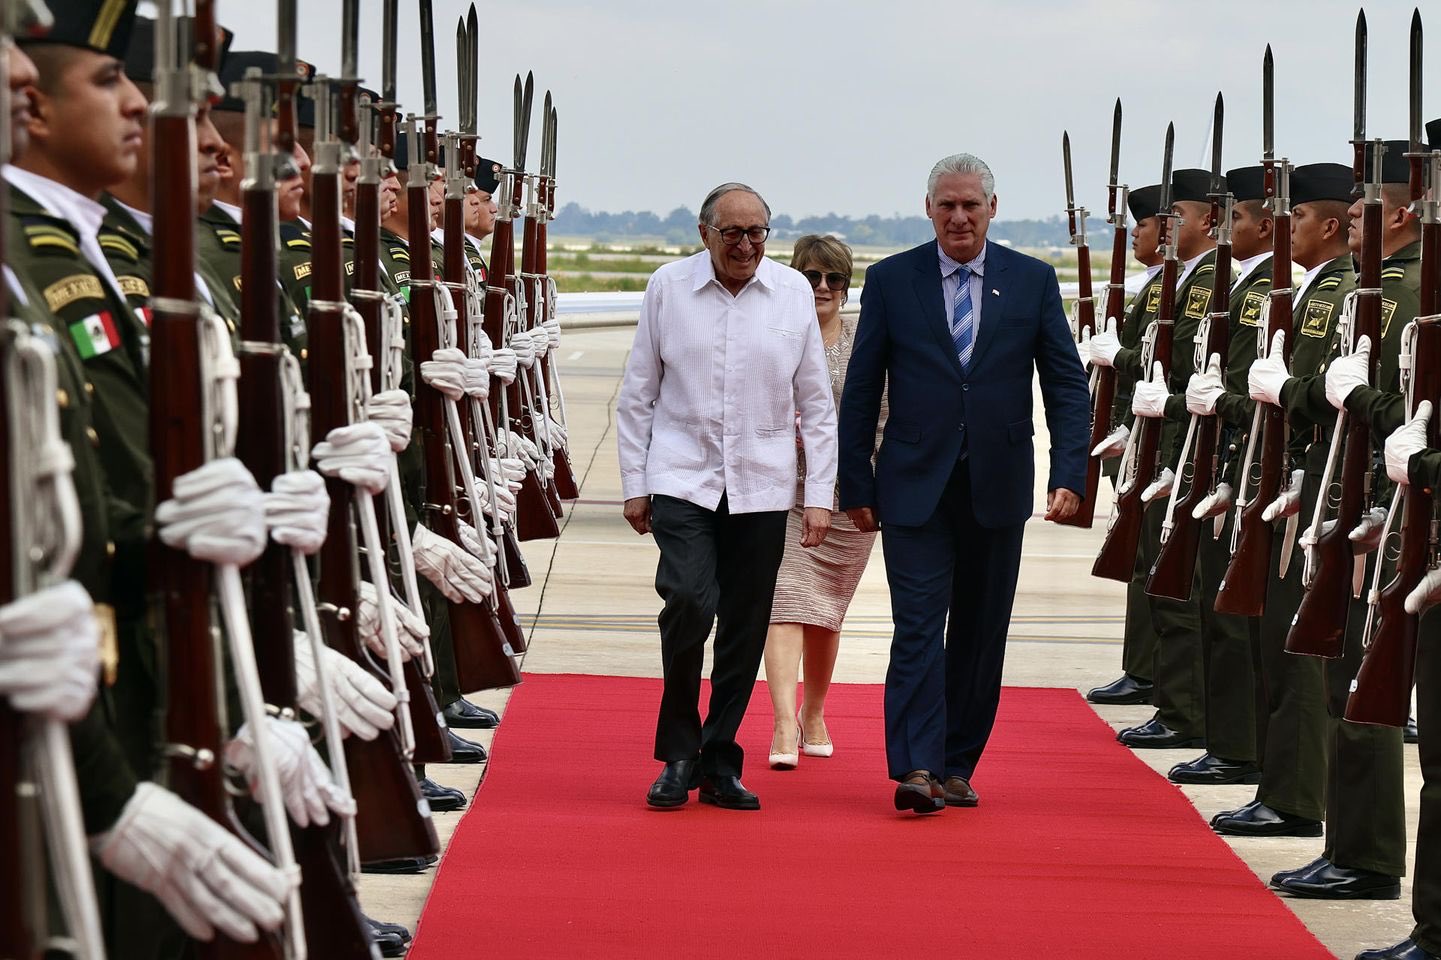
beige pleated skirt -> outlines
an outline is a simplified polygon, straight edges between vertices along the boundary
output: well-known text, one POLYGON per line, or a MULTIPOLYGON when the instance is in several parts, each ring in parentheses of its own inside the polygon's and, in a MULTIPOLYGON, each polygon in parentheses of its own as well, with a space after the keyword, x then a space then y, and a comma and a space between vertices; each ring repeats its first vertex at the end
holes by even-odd
POLYGON ((834 631, 840 631, 847 610, 869 559, 877 534, 858 531, 845 512, 833 512, 830 529, 825 540, 817 548, 807 549, 800 545, 803 509, 796 505, 789 512, 784 553, 778 574, 770 622, 810 624, 834 631))

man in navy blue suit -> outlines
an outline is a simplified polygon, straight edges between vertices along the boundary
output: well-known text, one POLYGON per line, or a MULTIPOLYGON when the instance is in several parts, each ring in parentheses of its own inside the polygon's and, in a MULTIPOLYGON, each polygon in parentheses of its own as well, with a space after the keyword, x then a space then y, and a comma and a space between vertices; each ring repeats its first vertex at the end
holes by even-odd
POLYGON ((840 505, 862 531, 880 529, 892 601, 894 631, 885 694, 887 755, 897 809, 926 813, 979 802, 969 782, 994 725, 1025 522, 1032 515, 1034 474, 1032 384, 1038 370, 1051 443, 1046 520, 1057 521, 1074 514, 1084 487, 1090 415, 1087 381, 1064 314, 1055 270, 1043 262, 985 240, 997 207, 992 173, 980 158, 960 153, 937 162, 929 177, 926 205, 937 239, 869 267, 840 413, 840 505), (873 466, 873 444, 883 390, 888 390, 889 416, 873 466))

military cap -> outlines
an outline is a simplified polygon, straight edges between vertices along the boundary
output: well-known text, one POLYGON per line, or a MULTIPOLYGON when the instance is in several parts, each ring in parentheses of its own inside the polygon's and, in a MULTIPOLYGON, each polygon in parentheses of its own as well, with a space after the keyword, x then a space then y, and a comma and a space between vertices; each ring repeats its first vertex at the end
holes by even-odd
POLYGON ((1225 181, 1235 200, 1239 202, 1264 200, 1264 167, 1257 165, 1228 170, 1225 176, 1225 181))
MULTIPOLYGON (((233 94, 232 87, 244 79, 247 72, 253 68, 258 68, 262 75, 268 76, 278 74, 279 58, 274 52, 249 50, 228 52, 223 60, 220 72, 220 81, 225 90, 225 96, 212 110, 223 112, 243 113, 245 109, 244 101, 233 94)), ((297 122, 302 126, 314 126, 314 103, 304 96, 298 96, 296 100, 297 108, 297 122)), ((297 59, 296 70, 302 81, 309 81, 315 74, 314 65, 297 59)))
MULTIPOLYGON (((1195 168, 1175 170, 1172 175, 1172 202, 1209 202, 1212 184, 1212 176, 1209 170, 1195 168)), ((1226 182, 1223 177, 1220 187, 1223 192, 1226 188, 1226 182)))
MULTIPOLYGON (((1409 183, 1409 162, 1405 156, 1410 147, 1409 140, 1386 140, 1384 144, 1385 150, 1381 165, 1380 182, 1394 184, 1409 183)), ((1369 144, 1366 151, 1366 173, 1368 181, 1372 177, 1373 165, 1373 152, 1369 144)))
POLYGON ((1441 118, 1428 122, 1425 126, 1426 138, 1430 149, 1441 149, 1441 118))
POLYGON ((59 44, 87 49, 121 59, 125 58, 136 13, 137 0, 48 0, 48 6, 53 16, 53 26, 44 36, 34 37, 23 35, 14 38, 22 45, 43 44, 59 44))
MULTIPOLYGON (((125 57, 125 70, 128 77, 135 82, 152 82, 155 66, 155 31, 156 21, 145 17, 137 17, 132 30, 128 50, 125 57)), ((227 28, 219 27, 221 36, 217 53, 218 72, 222 72, 234 35, 227 28)), ((179 18, 179 28, 182 35, 188 34, 193 18, 179 18)))
POLYGON ((1161 190, 1159 185, 1148 185, 1128 192, 1128 207, 1133 218, 1138 222, 1158 215, 1161 190))
POLYGON ((476 171, 474 179, 476 186, 479 190, 489 194, 495 194, 500 184, 499 172, 504 166, 501 162, 483 158, 477 158, 476 171))
POLYGON ((1351 164, 1329 163, 1308 164, 1296 167, 1292 172, 1290 183, 1292 204, 1298 204, 1317 201, 1333 200, 1349 203, 1353 200, 1354 174, 1351 164))

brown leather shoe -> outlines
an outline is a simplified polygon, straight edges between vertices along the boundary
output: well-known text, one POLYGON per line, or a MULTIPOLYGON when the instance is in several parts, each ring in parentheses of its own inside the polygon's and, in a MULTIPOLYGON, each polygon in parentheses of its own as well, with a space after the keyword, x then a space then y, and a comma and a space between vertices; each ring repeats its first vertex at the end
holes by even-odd
POLYGON ((911 810, 919 814, 937 813, 944 808, 945 802, 941 785, 928 771, 918 770, 910 773, 896 788, 894 798, 895 808, 899 811, 911 810))
POLYGON ((943 798, 946 806, 969 807, 978 807, 979 798, 966 779, 959 776, 950 776, 944 781, 943 790, 943 798))

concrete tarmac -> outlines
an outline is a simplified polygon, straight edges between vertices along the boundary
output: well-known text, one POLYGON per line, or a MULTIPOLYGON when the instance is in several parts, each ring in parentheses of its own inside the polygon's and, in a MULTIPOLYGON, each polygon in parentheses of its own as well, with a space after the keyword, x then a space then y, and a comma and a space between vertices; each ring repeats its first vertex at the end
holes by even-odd
MULTIPOLYGON (((557 356, 567 406, 571 456, 584 499, 567 507, 559 540, 527 542, 523 548, 535 584, 511 595, 532 640, 524 671, 658 677, 661 667, 655 621, 660 604, 652 587, 657 553, 652 537, 638 537, 623 520, 612 412, 633 330, 566 332, 557 356)), ((1005 670, 1006 685, 1088 689, 1119 676, 1125 586, 1091 577, 1089 568, 1102 540, 1111 501, 1104 482, 1095 527, 1085 530, 1042 522, 1048 437, 1039 390, 1036 394, 1037 514, 1028 526, 1005 670)), ((1329 902, 1286 899, 1287 906, 1339 957, 1402 940, 1411 928, 1409 877, 1397 902, 1329 902)), ((835 681, 879 684, 884 678, 891 627, 889 599, 878 545, 846 621, 835 681)), ((433 870, 416 876, 363 876, 360 895, 368 915, 414 926, 434 878, 433 870)), ((1320 855, 1322 839, 1227 839, 1235 852, 1265 881, 1277 870, 1300 866, 1320 855)), ((1255 787, 1179 787, 1191 801, 1202 824, 1219 810, 1239 806, 1253 798, 1255 787)), ((484 766, 430 765, 431 777, 474 797, 484 766)), ((1412 856, 1421 777, 1414 745, 1406 748, 1407 806, 1412 856)), ((1099 707, 1097 712, 1117 729, 1147 719, 1151 707, 1099 707)), ((1174 763, 1195 758, 1200 750, 1137 751, 1162 777, 1174 763)), ((750 756, 765 758, 770 727, 752 723, 742 729, 742 742, 750 756)), ((1216 944, 1216 957, 1266 957, 1264 945, 1216 944)), ((1152 894, 1184 906, 1188 884, 1180 866, 1172 884, 1152 894)), ((466 811, 435 815, 443 846, 466 811)), ((876 770, 875 803, 889 806, 891 789, 883 770, 876 770)), ((474 702, 502 710, 509 694, 496 691, 471 697, 474 702)), ((556 787, 561 803, 572 778, 558 761, 556 787)), ((484 890, 477 890, 477 910, 505 909, 484 890)), ((1116 931, 1116 954, 1126 954, 1124 931, 1116 931)), ((487 745, 490 732, 459 731, 487 745)), ((648 782, 635 784, 636 803, 641 805, 648 782)))

